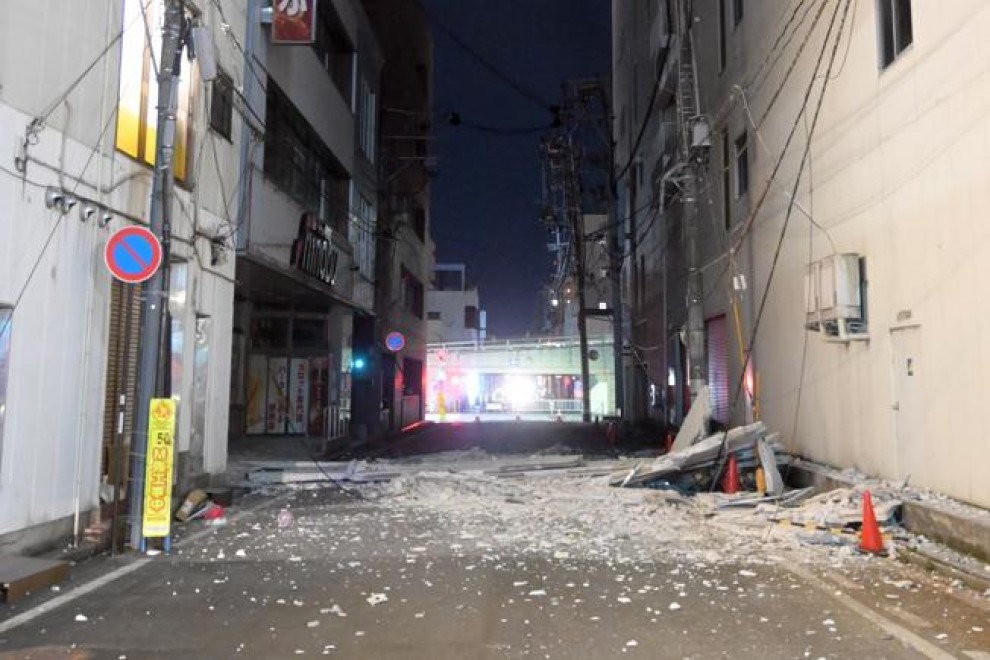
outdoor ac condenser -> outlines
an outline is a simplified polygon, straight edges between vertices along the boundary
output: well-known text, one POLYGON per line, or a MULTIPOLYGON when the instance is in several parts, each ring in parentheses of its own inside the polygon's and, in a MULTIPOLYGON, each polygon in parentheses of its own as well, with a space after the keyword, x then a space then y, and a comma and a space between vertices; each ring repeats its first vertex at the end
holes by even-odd
POLYGON ((840 320, 854 321, 862 318, 862 309, 860 271, 860 255, 851 253, 832 255, 809 265, 805 278, 806 324, 807 329, 821 330, 823 325, 833 325, 840 320))

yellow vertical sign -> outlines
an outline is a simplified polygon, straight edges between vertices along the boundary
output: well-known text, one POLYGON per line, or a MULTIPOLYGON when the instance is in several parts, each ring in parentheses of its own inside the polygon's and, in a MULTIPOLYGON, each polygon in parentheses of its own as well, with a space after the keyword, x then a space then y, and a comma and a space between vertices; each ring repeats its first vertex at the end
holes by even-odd
POLYGON ((156 537, 167 537, 170 531, 171 509, 171 497, 175 416, 175 402, 170 399, 152 399, 150 403, 149 430, 146 459, 142 535, 147 538, 156 537))

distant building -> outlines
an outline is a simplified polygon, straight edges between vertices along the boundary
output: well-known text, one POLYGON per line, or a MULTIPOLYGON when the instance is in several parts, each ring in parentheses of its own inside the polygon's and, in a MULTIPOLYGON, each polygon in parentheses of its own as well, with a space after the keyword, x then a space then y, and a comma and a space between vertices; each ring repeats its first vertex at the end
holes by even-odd
POLYGON ((432 344, 456 342, 476 342, 485 339, 485 312, 481 309, 478 285, 469 282, 467 276, 467 267, 463 264, 437 264, 434 268, 430 288, 427 293, 428 342, 432 344))
POLYGON ((407 0, 361 0, 381 47, 384 59, 379 106, 380 124, 378 210, 375 317, 355 329, 355 347, 372 354, 373 371, 355 382, 355 422, 364 426, 369 434, 378 436, 396 431, 425 417, 424 393, 427 329, 425 298, 434 258, 430 229, 431 180, 437 170, 433 145, 433 43, 427 18, 420 3, 407 0), (385 339, 392 333, 401 333, 405 341, 400 351, 386 349, 385 339))

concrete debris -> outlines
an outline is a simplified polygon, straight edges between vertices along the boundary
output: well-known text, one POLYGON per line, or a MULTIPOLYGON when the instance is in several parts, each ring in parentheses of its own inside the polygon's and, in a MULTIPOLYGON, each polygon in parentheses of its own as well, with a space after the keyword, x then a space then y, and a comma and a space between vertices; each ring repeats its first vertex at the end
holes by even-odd
POLYGON ((559 456, 537 455, 524 459, 517 458, 499 460, 493 457, 484 458, 465 452, 449 452, 458 455, 453 458, 442 455, 431 461, 428 457, 414 461, 392 460, 336 462, 300 461, 251 461, 244 464, 244 476, 249 485, 268 485, 331 481, 357 483, 387 482, 401 477, 427 472, 442 471, 471 472, 508 478, 550 474, 555 472, 572 471, 585 476, 607 475, 616 469, 614 465, 602 466, 589 465, 582 455, 559 456))
POLYGON ((673 451, 656 459, 652 464, 634 467, 629 471, 613 475, 610 484, 614 486, 627 487, 641 486, 662 480, 685 476, 700 471, 707 473, 708 481, 716 479, 723 469, 729 455, 735 455, 740 469, 753 468, 762 463, 770 464, 774 469, 768 472, 768 487, 772 478, 774 489, 773 494, 783 493, 783 481, 775 464, 780 461, 787 462, 791 459, 783 454, 776 454, 781 450, 777 434, 767 435, 764 423, 758 422, 751 425, 739 427, 712 435, 684 449, 673 451), (762 455, 756 457, 762 440, 762 455))

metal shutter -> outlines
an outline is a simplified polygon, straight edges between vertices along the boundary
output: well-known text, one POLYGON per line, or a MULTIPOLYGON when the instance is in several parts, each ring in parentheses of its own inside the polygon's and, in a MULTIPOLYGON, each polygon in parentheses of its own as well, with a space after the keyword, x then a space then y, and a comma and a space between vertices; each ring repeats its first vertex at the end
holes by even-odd
POLYGON ((133 429, 134 400, 136 396, 142 285, 129 285, 113 280, 111 290, 109 332, 107 351, 107 367, 105 383, 105 401, 101 465, 101 473, 112 485, 118 478, 118 474, 122 474, 121 484, 125 486, 128 463, 129 445, 133 429), (118 471, 116 463, 117 421, 121 394, 126 395, 127 404, 124 419, 124 441, 123 464, 118 471))
POLYGON ((728 340, 727 318, 724 314, 706 321, 706 350, 708 358, 708 380, 711 394, 712 412, 713 419, 722 423, 728 423, 730 414, 728 362, 727 346, 728 340))

